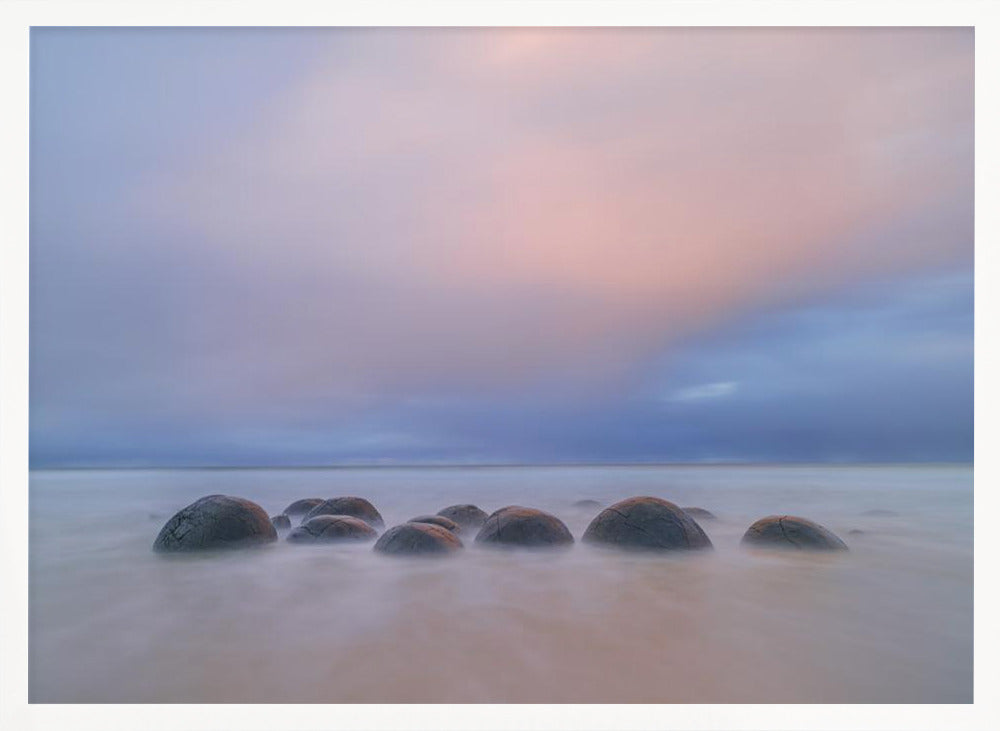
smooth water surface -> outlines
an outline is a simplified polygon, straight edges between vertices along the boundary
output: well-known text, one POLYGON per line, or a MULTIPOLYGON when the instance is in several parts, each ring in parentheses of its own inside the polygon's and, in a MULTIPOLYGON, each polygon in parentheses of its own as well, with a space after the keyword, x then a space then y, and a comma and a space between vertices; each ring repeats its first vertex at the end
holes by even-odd
POLYGON ((809 467, 640 467, 393 468, 277 470, 35 471, 30 480, 30 698, 31 702, 183 703, 414 702, 701 702, 947 703, 972 701, 973 513, 972 468, 947 466, 809 467), (633 495, 652 495, 715 512, 719 520, 701 522, 716 550, 697 556, 645 556, 586 547, 548 553, 500 552, 478 548, 468 534, 461 555, 443 560, 396 559, 373 554, 370 546, 300 546, 281 541, 260 550, 167 558, 150 551, 162 524, 178 509, 211 492, 254 499, 273 516, 296 498, 359 495, 372 500, 390 526, 454 503, 474 502, 489 512, 510 503, 538 507, 562 517, 578 540, 595 511, 571 506, 584 497, 608 503, 633 495), (738 545, 743 532, 755 519, 778 512, 815 519, 840 535, 852 549, 845 555, 747 552, 738 545), (865 516, 870 509, 894 510, 898 517, 865 516))

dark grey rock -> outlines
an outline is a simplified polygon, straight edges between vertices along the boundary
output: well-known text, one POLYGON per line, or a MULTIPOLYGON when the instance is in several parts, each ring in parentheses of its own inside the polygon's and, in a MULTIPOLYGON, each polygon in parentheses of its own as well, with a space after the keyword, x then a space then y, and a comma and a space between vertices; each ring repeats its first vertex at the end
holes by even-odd
POLYGON ((539 510, 517 506, 508 506, 498 510, 489 516, 476 536, 475 541, 480 544, 503 546, 534 547, 551 547, 566 546, 574 543, 574 538, 564 523, 554 516, 539 510))
POLYGON ((321 498, 306 498, 292 502, 282 513, 291 517, 296 517, 304 515, 318 505, 325 501, 321 498))
POLYGON ((464 528, 472 530, 478 530, 487 519, 488 514, 475 505, 467 504, 459 504, 450 506, 438 511, 437 515, 445 517, 453 521, 464 528))
POLYGON ((295 528, 289 535, 287 540, 294 543, 360 542, 373 540, 377 535, 377 531, 360 518, 344 515, 322 515, 311 518, 303 524, 295 528))
POLYGON ((211 495, 202 498, 182 509, 167 521, 154 542, 153 550, 159 552, 180 552, 215 549, 244 547, 268 543, 277 540, 277 533, 267 513, 258 505, 246 499, 222 495, 211 495))
POLYGON ((603 507, 601 503, 595 500, 589 499, 582 499, 584 500, 579 500, 573 503, 573 507, 579 508, 590 509, 598 509, 603 507))
POLYGON ((384 521, 378 510, 367 500, 363 498, 350 496, 352 497, 339 497, 325 500, 311 509, 302 519, 303 524, 312 518, 321 515, 345 515, 360 518, 373 527, 380 528, 384 526, 384 521))
POLYGON ((589 543, 638 550, 692 550, 713 548, 711 541, 694 519, 678 506, 661 498, 640 496, 626 499, 608 507, 595 517, 584 533, 583 540, 589 543))
POLYGON ((391 555, 416 555, 433 556, 447 555, 463 548, 463 543, 454 533, 438 525, 411 522, 392 527, 379 538, 374 547, 375 552, 391 555))
POLYGON ((785 515, 764 517, 750 526, 741 540, 744 545, 802 550, 823 550, 828 551, 847 550, 846 544, 833 533, 824 527, 808 519, 785 515))
POLYGON ((458 535, 462 533, 462 528, 459 524, 452 520, 443 516, 437 515, 422 515, 411 519, 407 522, 414 523, 421 523, 437 525, 446 529, 458 535))
POLYGON ((899 517, 898 513, 894 511, 885 509, 872 509, 864 511, 861 515, 871 517, 899 517))
POLYGON ((706 509, 699 507, 682 507, 681 509, 687 514, 697 520, 715 520, 717 516, 716 516, 711 512, 706 509))
POLYGON ((286 514, 281 514, 276 516, 271 517, 271 521, 277 531, 285 531, 291 529, 291 522, 289 516, 286 514))

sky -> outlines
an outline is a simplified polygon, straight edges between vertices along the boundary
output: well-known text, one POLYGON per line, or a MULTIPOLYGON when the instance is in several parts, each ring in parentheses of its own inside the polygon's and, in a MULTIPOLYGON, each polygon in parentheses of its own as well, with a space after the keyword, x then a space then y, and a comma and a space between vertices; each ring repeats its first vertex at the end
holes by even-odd
POLYGON ((973 31, 969 29, 172 29, 34 28, 31 39, 30 322, 30 449, 32 467, 607 462, 883 462, 970 461, 973 453, 973 31))

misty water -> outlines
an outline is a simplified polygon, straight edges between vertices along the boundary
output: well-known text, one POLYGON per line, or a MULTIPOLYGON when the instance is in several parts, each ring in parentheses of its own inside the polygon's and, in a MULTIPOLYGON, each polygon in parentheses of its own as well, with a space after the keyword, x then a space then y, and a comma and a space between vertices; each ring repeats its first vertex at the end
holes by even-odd
POLYGON ((290 470, 34 471, 30 491, 30 700, 34 702, 344 703, 357 702, 827 702, 968 702, 972 701, 973 619, 973 474, 971 466, 819 467, 815 466, 665 467, 398 468, 290 470), (562 518, 578 540, 597 510, 572 507, 587 497, 607 504, 632 495, 652 495, 714 511, 719 520, 701 522, 716 550, 702 555, 634 555, 577 544, 567 552, 512 552, 481 549, 465 534, 466 550, 449 559, 400 559, 373 554, 370 545, 301 546, 282 540, 263 549, 167 558, 150 550, 161 525, 177 510, 211 492, 247 497, 275 515, 296 498, 356 495, 371 499, 390 526, 455 503, 473 502, 489 512, 510 503, 542 508, 562 518), (852 551, 839 555, 745 551, 738 541, 753 520, 775 512, 807 516, 840 534, 852 551), (868 510, 894 510, 898 516, 864 515, 868 510))

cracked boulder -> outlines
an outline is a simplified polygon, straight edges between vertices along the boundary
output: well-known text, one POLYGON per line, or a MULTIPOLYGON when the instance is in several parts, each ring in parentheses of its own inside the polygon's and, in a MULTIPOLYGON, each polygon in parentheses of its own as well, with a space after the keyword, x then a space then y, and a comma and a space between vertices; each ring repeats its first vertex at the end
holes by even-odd
POLYGON ((467 504, 459 504, 450 506, 438 511, 437 515, 447 518, 456 523, 463 528, 473 530, 477 530, 483 525, 487 518, 488 514, 475 505, 467 504))
POLYGON ((320 515, 310 519, 293 530, 286 539, 291 543, 300 543, 360 542, 373 540, 377 535, 377 531, 364 521, 356 517, 344 515, 320 515))
POLYGON ((752 546, 806 550, 840 551, 848 550, 846 545, 840 538, 823 526, 804 518, 785 515, 764 517, 751 525, 743 536, 742 544, 752 546))
POLYGON ((427 523, 410 522, 389 528, 376 542, 373 550, 380 553, 392 555, 447 555, 463 548, 463 543, 454 533, 441 526, 427 523))
POLYGON ((596 516, 585 531, 583 538, 585 542, 639 550, 691 550, 712 548, 711 541, 694 519, 678 506, 668 501, 654 497, 632 497, 611 505, 596 516))
POLYGON ((551 547, 566 546, 574 543, 574 538, 564 523, 554 516, 540 510, 518 506, 509 506, 498 510, 487 518, 475 539, 478 544, 520 547, 551 547))
POLYGON ((282 513, 290 517, 298 517, 304 515, 318 505, 325 501, 321 498, 307 498, 297 500, 290 504, 282 513))
POLYGON ((159 552, 181 552, 214 549, 236 548, 264 544, 277 540, 277 533, 267 513, 258 505, 246 499, 222 495, 210 495, 200 499, 176 513, 162 528, 153 545, 153 550, 159 552))
POLYGON ((411 519, 410 518, 409 523, 420 523, 437 525, 448 530, 457 535, 462 532, 462 528, 459 524, 452 520, 443 516, 437 515, 422 515, 411 519))
POLYGON ((708 510, 700 507, 682 507, 681 509, 688 515, 697 520, 715 520, 717 516, 708 510))
POLYGON ((325 500, 316 505, 303 516, 301 523, 305 524, 308 520, 321 515, 344 515, 359 518, 375 528, 380 528, 384 526, 383 518, 377 509, 365 498, 353 497, 339 497, 325 500))

